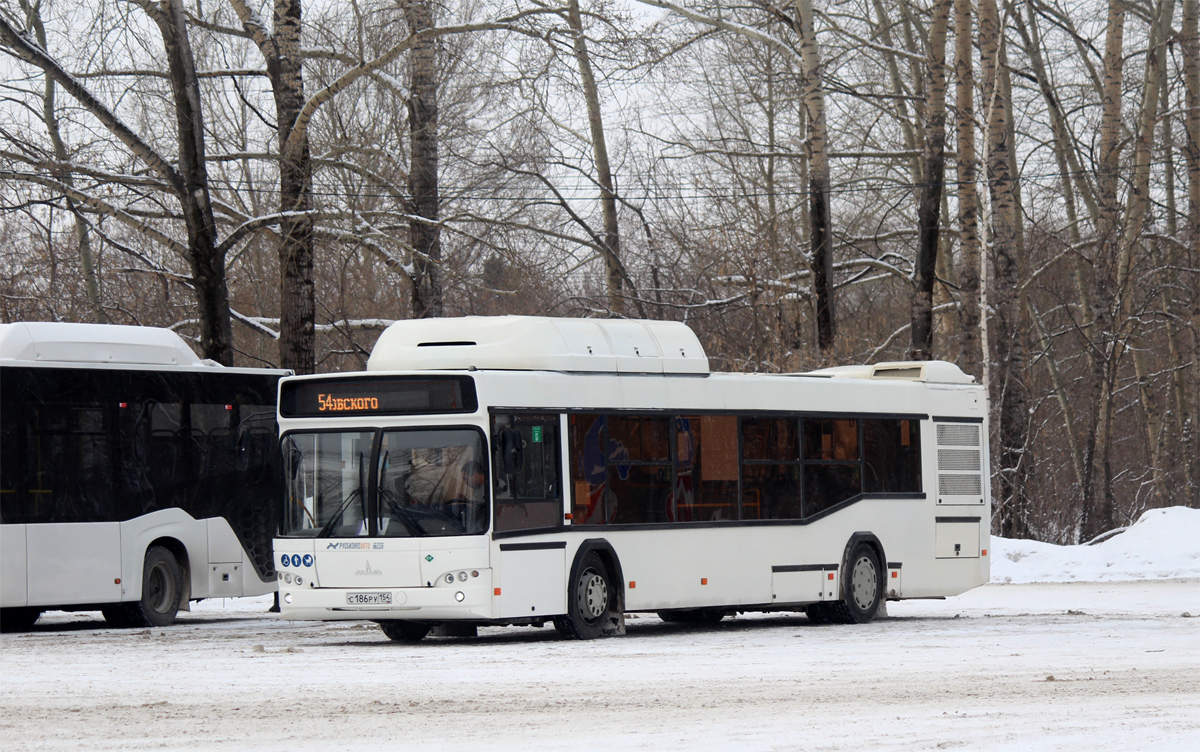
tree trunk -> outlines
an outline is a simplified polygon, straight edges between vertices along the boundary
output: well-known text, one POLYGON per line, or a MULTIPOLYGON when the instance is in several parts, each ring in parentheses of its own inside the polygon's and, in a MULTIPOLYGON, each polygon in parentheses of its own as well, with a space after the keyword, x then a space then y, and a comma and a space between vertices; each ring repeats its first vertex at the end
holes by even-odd
POLYGON ((295 123, 305 103, 302 47, 302 0, 276 0, 274 8, 273 55, 266 59, 276 107, 280 153, 280 211, 291 214, 280 223, 279 261, 280 265, 280 366, 302 374, 314 373, 316 369, 315 324, 314 243, 313 221, 309 215, 296 213, 309 212, 312 207, 312 177, 308 133, 291 147, 287 146, 295 123))
MULTIPOLYGON (((95 270, 88 227, 75 201, 69 196, 65 196, 64 200, 73 217, 81 265, 80 269, 93 323, 110 323, 101 303, 99 286, 95 270)), ((67 163, 68 157, 59 127, 55 100, 56 86, 52 77, 45 75, 42 116, 53 145, 55 158, 62 166, 67 163)), ((26 13, 27 25, 34 30, 38 43, 43 49, 47 48, 45 28, 40 15, 40 3, 31 6, 26 0, 22 0, 21 4, 26 13)), ((71 189, 75 185, 71 170, 65 167, 55 171, 55 178, 71 189)))
POLYGON ((980 279, 980 241, 978 221, 978 199, 976 183, 975 127, 973 93, 974 88, 971 4, 971 0, 954 0, 955 23, 956 111, 957 169, 961 259, 959 266, 959 281, 961 293, 960 314, 962 366, 964 371, 980 379, 983 375, 980 326, 981 318, 980 279))
POLYGON ((227 366, 233 365, 233 348, 224 253, 217 253, 217 232, 209 194, 201 98, 181 0, 165 0, 154 18, 162 33, 178 131, 178 171, 182 183, 177 189, 188 234, 188 252, 194 289, 198 304, 202 347, 205 357, 227 366))
POLYGON ((276 108, 280 166, 280 211, 285 214, 279 225, 280 239, 278 254, 280 269, 280 325, 279 348, 280 366, 302 374, 314 373, 316 368, 315 333, 314 236, 313 221, 306 213, 312 209, 312 172, 307 129, 289 146, 294 127, 305 103, 302 40, 302 0, 274 0, 273 32, 268 33, 243 0, 233 0, 232 4, 243 26, 255 42, 265 60, 276 108))
POLYGON ((1125 13, 1123 0, 1109 0, 1105 50, 1096 199, 1097 207, 1096 242, 1094 254, 1094 335, 1088 344, 1095 354, 1085 384, 1083 404, 1092 406, 1085 441, 1086 462, 1080 525, 1083 539, 1089 539, 1115 526, 1115 512, 1111 474, 1111 423, 1113 412, 1112 401, 1116 367, 1113 335, 1116 297, 1114 273, 1115 251, 1120 242, 1118 200, 1117 195, 1121 147, 1121 94, 1123 82, 1123 41, 1125 13))
MULTIPOLYGON (((1200 0, 1183 0, 1183 10, 1181 42, 1184 80, 1186 91, 1185 146, 1189 200, 1186 233, 1189 263, 1194 266, 1200 263, 1200 0)), ((1200 370, 1195 364, 1200 361, 1200 277, 1192 275, 1191 301, 1192 367, 1185 376, 1191 383, 1183 388, 1195 396, 1191 402, 1193 409, 1200 410, 1200 370)), ((1190 503, 1200 508, 1200 453, 1194 415, 1189 415, 1181 439, 1181 455, 1192 466, 1191 474, 1190 503)))
MULTIPOLYGON (((442 317, 443 301, 439 216, 438 146, 437 51, 436 39, 428 38, 417 42, 410 51, 409 64, 411 90, 408 107, 409 114, 410 146, 409 184, 411 208, 410 233, 414 268, 412 306, 412 318, 442 317)), ((405 5, 405 14, 411 34, 415 35, 434 27, 431 0, 415 0, 405 5)))
POLYGON ((911 308, 911 345, 909 355, 911 360, 928 360, 934 358, 933 327, 933 291, 935 283, 940 233, 940 214, 944 179, 946 96, 945 53, 947 28, 952 0, 938 0, 933 8, 929 35, 925 116, 925 140, 922 178, 920 182, 918 210, 918 244, 915 262, 911 308))
POLYGON ((832 237, 830 207, 830 180, 829 147, 819 50, 816 41, 811 0, 796 0, 804 83, 804 96, 808 134, 805 144, 809 170, 811 259, 816 306, 817 340, 819 349, 824 352, 832 348, 836 331, 835 301, 832 274, 832 237))
POLYGON ((1003 81, 1003 68, 1006 64, 1000 16, 994 0, 981 0, 979 4, 979 30, 984 79, 982 88, 986 103, 988 148, 987 175, 990 186, 992 241, 991 257, 995 272, 993 291, 995 345, 997 369, 991 384, 992 403, 998 412, 997 508, 1000 534, 1006 537, 1024 537, 1028 535, 1028 503, 1025 479, 1028 473, 1028 464, 1025 458, 1028 418, 1026 407, 1024 330, 1021 319, 1020 268, 1023 249, 1019 246, 1013 176, 1010 171, 1009 123, 1011 112, 1003 81))
POLYGON ((617 213, 617 201, 606 144, 598 91, 587 47, 578 0, 571 0, 568 7, 568 21, 574 37, 573 50, 579 69, 587 109, 597 182, 601 190, 601 209, 603 224, 603 239, 606 275, 606 288, 610 312, 618 316, 626 316, 628 308, 624 286, 626 276, 621 258, 620 238, 617 213))
MULTIPOLYGON (((1160 46, 1170 33, 1170 21, 1173 15, 1174 0, 1163 0, 1158 7, 1158 17, 1151 26, 1147 49, 1147 58, 1142 100, 1134 145, 1134 163, 1125 219, 1126 223, 1118 267, 1117 291, 1121 298, 1121 329, 1136 339, 1135 325, 1130 321, 1134 300, 1134 252, 1140 245, 1149 206, 1150 170, 1161 83, 1164 77, 1164 49, 1160 46)), ((1150 457, 1150 466, 1160 503, 1170 498, 1166 474, 1163 467, 1164 437, 1160 400, 1150 381, 1150 369, 1142 348, 1134 347, 1133 357, 1150 457)), ((1118 359, 1126 340, 1122 337, 1116 342, 1118 359)))

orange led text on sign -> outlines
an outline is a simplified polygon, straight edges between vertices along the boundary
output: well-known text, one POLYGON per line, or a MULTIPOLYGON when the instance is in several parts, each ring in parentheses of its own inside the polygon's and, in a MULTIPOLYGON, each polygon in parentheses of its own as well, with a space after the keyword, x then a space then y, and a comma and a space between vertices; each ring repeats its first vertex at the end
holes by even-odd
POLYGON ((379 400, 375 397, 358 397, 342 398, 327 394, 318 394, 319 411, 324 412, 354 411, 365 410, 379 410, 379 400))

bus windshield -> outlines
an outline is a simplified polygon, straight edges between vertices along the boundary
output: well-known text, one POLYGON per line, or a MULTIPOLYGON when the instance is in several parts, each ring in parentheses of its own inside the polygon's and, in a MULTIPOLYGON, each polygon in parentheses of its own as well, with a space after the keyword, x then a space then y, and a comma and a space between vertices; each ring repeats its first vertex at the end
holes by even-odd
POLYGON ((484 534, 488 527, 486 452, 481 432, 467 429, 441 430, 404 430, 373 432, 347 432, 295 433, 285 436, 282 443, 287 492, 283 535, 310 537, 423 537, 484 534))

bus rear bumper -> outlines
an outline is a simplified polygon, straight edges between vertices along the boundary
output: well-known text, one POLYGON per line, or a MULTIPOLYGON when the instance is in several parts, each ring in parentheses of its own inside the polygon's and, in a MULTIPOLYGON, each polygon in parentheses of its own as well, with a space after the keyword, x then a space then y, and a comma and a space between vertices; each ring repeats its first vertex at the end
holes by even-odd
POLYGON ((480 578, 476 581, 444 586, 430 587, 379 589, 280 587, 280 618, 286 620, 404 620, 425 621, 493 619, 493 607, 490 583, 480 578), (355 601, 366 600, 379 601, 378 595, 391 602, 360 605, 355 601))

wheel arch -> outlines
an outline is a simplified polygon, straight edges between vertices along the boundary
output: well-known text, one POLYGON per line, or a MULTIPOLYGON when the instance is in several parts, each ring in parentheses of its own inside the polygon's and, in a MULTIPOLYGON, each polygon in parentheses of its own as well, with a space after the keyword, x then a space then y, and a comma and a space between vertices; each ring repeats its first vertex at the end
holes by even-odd
POLYGON ((180 610, 187 612, 192 590, 191 584, 192 568, 187 546, 177 538, 165 535, 153 539, 146 547, 142 555, 144 567, 145 554, 152 548, 158 546, 166 549, 173 555, 181 570, 182 589, 180 601, 180 610))
POLYGON ((858 531, 851 535, 844 549, 840 568, 839 585, 839 599, 844 600, 850 597, 848 575, 851 570, 852 563, 850 559, 855 548, 861 543, 865 543, 874 550, 880 569, 880 587, 886 593, 886 584, 883 579, 886 575, 887 561, 882 543, 874 533, 869 531, 858 531))
POLYGON ((614 548, 605 538, 590 538, 583 541, 576 551, 571 565, 568 572, 569 583, 575 576, 581 561, 589 553, 595 552, 610 572, 616 586, 616 610, 618 614, 623 615, 625 608, 625 596, 624 577, 619 558, 614 548))

